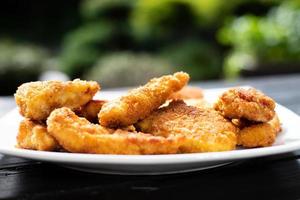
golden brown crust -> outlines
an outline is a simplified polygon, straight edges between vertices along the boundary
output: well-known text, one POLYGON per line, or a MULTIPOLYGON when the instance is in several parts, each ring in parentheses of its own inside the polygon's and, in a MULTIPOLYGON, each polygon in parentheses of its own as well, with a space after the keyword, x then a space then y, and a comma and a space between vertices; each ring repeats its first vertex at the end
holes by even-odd
POLYGON ((248 120, 244 119, 232 119, 231 121, 234 125, 240 129, 242 129, 253 124, 255 124, 258 122, 252 122, 248 120))
POLYGON ((100 88, 100 87, 96 82, 92 81, 83 81, 76 79, 77 80, 64 82, 58 81, 41 81, 26 83, 21 85, 18 89, 15 95, 16 104, 20 107, 20 113, 25 117, 35 120, 46 120, 52 110, 63 106, 68 107, 72 109, 76 109, 90 101, 95 94, 100 88))
POLYGON ((232 88, 222 94, 217 101, 214 106, 216 110, 217 110, 224 116, 231 119, 235 119, 244 118, 251 121, 262 122, 266 122, 270 120, 274 117, 275 113, 274 109, 275 109, 275 101, 261 92, 253 88, 246 89, 242 88, 232 88))
POLYGON ((235 149, 236 141, 236 137, 235 133, 239 131, 233 124, 222 116, 215 110, 207 108, 199 108, 191 106, 187 106, 183 101, 178 100, 172 102, 166 107, 161 108, 153 113, 148 117, 140 122, 136 125, 141 131, 161 136, 167 137, 172 134, 185 136, 187 141, 185 143, 181 148, 182 152, 199 152, 222 151, 235 149))
POLYGON ((276 112, 275 115, 272 120, 271 119, 268 123, 275 129, 276 134, 280 133, 282 129, 281 127, 281 123, 279 118, 276 112))
POLYGON ((78 116, 83 117, 90 121, 90 122, 97 123, 98 123, 98 113, 99 113, 101 109, 104 104, 105 103, 109 101, 103 100, 91 100, 86 104, 80 107, 81 108, 75 111, 75 112, 78 116))
POLYGON ((100 124, 107 127, 113 127, 128 126, 133 124, 149 115, 152 111, 156 109, 166 101, 171 94, 179 90, 186 85, 189 79, 189 75, 183 72, 179 72, 171 75, 164 76, 150 80, 147 84, 136 89, 131 90, 129 93, 122 97, 104 104, 101 110, 98 115, 100 124))
POLYGON ((238 145, 245 147, 251 148, 256 147, 263 147, 270 146, 275 142, 276 136, 281 130, 280 122, 278 117, 276 114, 273 119, 268 122, 261 123, 257 123, 249 125, 249 124, 241 130, 238 134, 238 145))
POLYGON ((204 97, 203 90, 200 88, 188 86, 186 86, 179 90, 179 91, 174 93, 170 95, 169 99, 175 100, 182 99, 184 100, 189 99, 202 99, 204 97))
POLYGON ((178 136, 171 136, 167 138, 141 133, 134 133, 118 129, 118 130, 109 129, 92 123, 83 118, 76 116, 74 112, 67 108, 61 108, 53 111, 47 120, 48 130, 51 135, 57 140, 62 147, 71 152, 82 153, 105 154, 170 154, 179 152, 179 147, 182 141, 182 137, 178 136))
POLYGON ((17 137, 17 146, 20 148, 35 150, 46 151, 53 151, 59 149, 59 145, 58 144, 54 138, 48 134, 47 130, 46 125, 31 121, 30 119, 25 119, 20 123, 19 127, 19 131, 17 137))
POLYGON ((26 117, 20 124, 17 139, 17 147, 35 150, 52 151, 64 148, 67 151, 77 153, 108 154, 167 154, 226 151, 235 149, 237 145, 248 148, 269 146, 273 144, 277 135, 281 130, 281 124, 275 111, 275 104, 274 100, 255 89, 232 88, 221 95, 213 107, 204 100, 202 90, 197 88, 185 87, 189 79, 189 74, 179 72, 174 74, 152 79, 145 85, 131 91, 126 95, 110 102, 91 99, 100 88, 96 82, 76 80, 65 82, 55 81, 33 82, 24 84, 19 87, 15 95, 15 99, 22 115, 26 117), (43 123, 47 118, 47 126, 43 123))

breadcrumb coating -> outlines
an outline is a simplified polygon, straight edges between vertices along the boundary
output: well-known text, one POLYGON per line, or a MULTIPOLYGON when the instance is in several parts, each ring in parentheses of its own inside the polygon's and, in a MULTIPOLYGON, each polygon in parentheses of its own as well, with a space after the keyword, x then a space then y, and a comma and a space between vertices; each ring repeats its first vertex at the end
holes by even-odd
POLYGON ((25 83, 19 87, 15 94, 15 100, 19 108, 19 113, 26 118, 20 123, 17 138, 17 147, 31 150, 48 151, 63 150, 75 153, 108 154, 142 155, 153 154, 165 154, 211 152, 234 150, 237 145, 248 148, 271 146, 275 142, 277 134, 281 131, 281 123, 275 111, 275 101, 256 89, 233 88, 224 92, 212 106, 203 97, 203 91, 199 88, 186 86, 189 80, 189 74, 182 72, 178 72, 174 74, 152 79, 146 84, 130 91, 125 95, 115 100, 110 101, 98 100, 93 100, 93 96, 100 90, 99 83, 92 81, 84 81, 77 79, 65 82, 57 81, 41 81, 25 83))
POLYGON ((171 135, 185 135, 186 141, 181 148, 181 152, 200 152, 223 151, 235 149, 236 143, 236 134, 239 130, 233 124, 222 116, 216 111, 210 108, 199 108, 192 106, 188 106, 181 100, 171 102, 168 106, 161 108, 154 112, 148 117, 140 122, 136 125, 139 130, 156 135, 167 137, 171 135))
POLYGON ((78 116, 83 117, 90 121, 90 122, 97 123, 98 123, 98 113, 99 113, 101 109, 104 104, 105 103, 109 101, 103 100, 91 100, 86 104, 82 106, 77 110, 75 110, 75 112, 78 116))
POLYGON ((28 118, 35 120, 46 120, 49 115, 54 108, 64 107, 68 107, 72 109, 77 109, 91 100, 97 91, 99 91, 100 87, 97 82, 91 81, 84 81, 77 79, 76 80, 64 82, 58 81, 43 81, 31 82, 23 84, 19 87, 15 95, 16 103, 19 107, 20 114, 28 118))
POLYGON ((71 152, 78 153, 107 154, 173 154, 179 152, 179 147, 183 140, 181 136, 171 136, 167 138, 136 132, 129 132, 125 130, 118 129, 116 130, 103 127, 101 125, 93 124, 84 118, 80 118, 72 111, 68 108, 61 108, 53 111, 47 120, 48 130, 51 135, 56 139, 63 148, 71 152))
POLYGON ((281 131, 281 126, 280 121, 277 115, 275 115, 273 119, 268 122, 259 123, 251 124, 249 126, 249 121, 248 123, 245 127, 241 129, 237 136, 238 136, 238 145, 240 145, 247 148, 259 147, 263 147, 270 146, 275 142, 277 134, 281 131))
POLYGON ((98 116, 99 122, 102 126, 109 127, 122 127, 131 125, 137 122, 138 120, 143 119, 149 115, 152 111, 156 109, 164 103, 169 97, 174 92, 178 91, 186 85, 189 80, 189 74, 182 72, 178 72, 172 75, 163 76, 159 78, 155 78, 151 80, 145 85, 138 88, 130 91, 125 95, 115 100, 105 103, 100 111, 98 116))
POLYGON ((172 95, 168 98, 173 100, 184 99, 182 100, 191 99, 202 99, 204 96, 203 91, 202 89, 197 87, 186 86, 179 90, 179 91, 172 94, 170 94, 172 95))
POLYGON ((246 119, 250 121, 262 122, 266 122, 270 120, 274 117, 275 113, 274 108, 275 110, 275 101, 261 92, 253 88, 246 89, 242 88, 232 88, 225 92, 221 95, 216 103, 215 102, 214 108, 218 111, 224 116, 231 119, 238 119, 242 118, 246 119))
POLYGON ((25 119, 20 123, 19 127, 19 131, 17 137, 17 146, 20 148, 43 151, 52 151, 56 150, 60 148, 58 144, 54 138, 48 134, 47 129, 45 124, 38 123, 33 121, 29 119, 25 119))

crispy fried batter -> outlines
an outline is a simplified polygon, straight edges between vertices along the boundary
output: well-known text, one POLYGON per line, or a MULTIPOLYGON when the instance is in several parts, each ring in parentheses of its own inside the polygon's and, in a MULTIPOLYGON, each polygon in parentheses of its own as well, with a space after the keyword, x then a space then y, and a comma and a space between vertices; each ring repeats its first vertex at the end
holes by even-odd
POLYGON ((275 104, 274 100, 254 88, 249 89, 233 88, 223 93, 213 107, 203 99, 202 89, 190 87, 184 87, 189 80, 189 75, 183 72, 179 72, 174 74, 152 79, 145 85, 131 91, 127 94, 113 101, 91 100, 100 87, 96 82, 76 80, 65 82, 56 81, 32 82, 21 85, 15 95, 16 102, 20 109, 20 113, 26 118, 20 123, 17 139, 17 146, 21 148, 45 151, 52 151, 64 148, 67 151, 77 153, 108 154, 166 154, 225 151, 236 149, 236 145, 249 148, 269 146, 273 144, 277 135, 281 130, 281 125, 275 110, 275 104), (47 127, 44 123, 47 118, 47 127))
POLYGON ((53 151, 59 149, 59 145, 58 144, 54 138, 48 134, 47 130, 46 125, 31 121, 30 119, 25 119, 20 123, 19 127, 19 131, 17 137, 17 143, 18 147, 27 149, 45 151, 53 151))
POLYGON ((120 129, 116 130, 110 129, 91 123, 84 118, 80 118, 68 108, 61 108, 53 111, 47 120, 48 130, 51 135, 58 141, 60 145, 70 152, 83 153, 106 154, 170 154, 179 152, 179 147, 183 138, 179 136, 171 136, 167 138, 141 133, 134 133, 125 131, 120 129))
POLYGON ((266 122, 270 120, 274 117, 275 111, 275 101, 261 92, 253 88, 246 89, 240 88, 232 88, 221 95, 217 101, 214 106, 216 110, 220 111, 222 115, 229 118, 234 119, 244 118, 251 121, 262 122, 266 122))
POLYGON ((109 102, 105 100, 91 100, 86 104, 81 107, 77 110, 75 112, 78 116, 83 117, 90 121, 90 122, 97 123, 98 123, 98 114, 102 107, 104 103, 109 102))
POLYGON ((216 111, 208 108, 199 108, 191 106, 187 106, 182 100, 172 101, 167 107, 161 108, 153 113, 148 117, 137 124, 137 126, 141 131, 161 136, 167 137, 172 134, 177 135, 184 135, 186 139, 185 143, 181 148, 182 152, 200 152, 223 151, 235 149, 236 141, 236 133, 238 130, 235 126, 216 111))
POLYGON ((252 122, 246 119, 232 119, 231 122, 240 129, 242 129, 255 123, 256 124, 258 123, 256 122, 252 122))
POLYGON ((244 147, 263 147, 270 146, 275 142, 276 136, 281 130, 280 122, 278 117, 276 114, 273 119, 268 122, 258 123, 253 124, 249 125, 249 121, 247 126, 240 130, 240 131, 237 136, 238 140, 238 145, 240 145, 244 147))
POLYGON ((147 84, 136 89, 131 90, 129 93, 122 97, 104 104, 101 110, 98 115, 100 124, 107 127, 113 127, 126 126, 131 125, 137 122, 137 121, 146 117, 154 110, 156 109, 166 101, 171 94, 179 90, 186 85, 189 79, 189 75, 183 72, 179 72, 171 75, 164 76, 150 80, 147 84))
POLYGON ((52 110, 63 106, 68 107, 72 109, 76 109, 90 101, 95 94, 100 88, 97 82, 91 81, 84 81, 77 79, 73 81, 64 82, 58 81, 49 81, 39 82, 41 81, 26 83, 19 87, 15 95, 16 102, 20 109, 20 113, 24 116, 31 119, 36 120, 44 120, 48 117, 52 110))
POLYGON ((280 133, 282 129, 281 127, 281 123, 279 118, 276 112, 275 115, 272 120, 271 119, 268 123, 275 129, 276 134, 280 133))
POLYGON ((202 99, 204 96, 202 89, 196 87, 186 86, 179 90, 179 91, 172 94, 170 94, 172 95, 168 98, 174 100, 181 99, 185 100, 186 99, 202 99))

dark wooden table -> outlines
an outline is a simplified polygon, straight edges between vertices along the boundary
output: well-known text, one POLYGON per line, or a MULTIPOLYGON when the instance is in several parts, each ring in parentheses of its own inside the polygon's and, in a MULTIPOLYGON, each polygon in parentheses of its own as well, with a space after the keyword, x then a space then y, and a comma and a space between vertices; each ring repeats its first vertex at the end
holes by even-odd
MULTIPOLYGON (((52 164, 38 162, 0 155, 0 199, 112 199, 185 199, 189 198, 202 199, 225 199, 229 198, 240 199, 300 199, 300 151, 290 153, 241 161, 232 164, 227 166, 207 170, 184 174, 153 176, 125 176, 94 174, 81 172, 68 169, 52 164)), ((282 76, 242 80, 230 83, 226 82, 203 82, 194 84, 206 88, 220 87, 238 85, 250 85, 262 90, 281 104, 300 114, 300 75, 291 75, 289 76, 282 76)), ((7 111, 9 107, 14 107, 12 98, 0 98, 0 111, 4 104, 7 111)))

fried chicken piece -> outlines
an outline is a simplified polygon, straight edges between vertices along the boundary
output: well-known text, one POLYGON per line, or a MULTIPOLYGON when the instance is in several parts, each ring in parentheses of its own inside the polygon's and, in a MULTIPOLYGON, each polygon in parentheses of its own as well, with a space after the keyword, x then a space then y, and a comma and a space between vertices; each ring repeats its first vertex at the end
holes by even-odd
POLYGON ((60 108, 53 111, 47 120, 48 130, 51 135, 57 140, 62 147, 71 152, 78 153, 107 154, 170 154, 179 152, 179 147, 182 141, 182 137, 178 136, 171 136, 167 138, 141 133, 134 133, 118 129, 116 130, 103 127, 101 125, 93 124, 84 118, 80 118, 72 111, 68 108, 60 108))
POLYGON ((181 147, 181 152, 204 152, 234 150, 237 142, 236 137, 238 129, 229 121, 213 109, 205 108, 199 108, 191 106, 187 106, 181 99, 170 103, 167 107, 163 107, 154 112, 147 118, 137 123, 136 127, 143 132, 151 133, 155 135, 167 137, 171 135, 183 135, 186 139, 185 143, 181 147))
POLYGON ((83 117, 90 121, 90 122, 97 123, 98 123, 98 114, 100 111, 104 103, 109 102, 105 100, 91 100, 86 104, 81 107, 77 110, 75 110, 75 112, 78 116, 83 117))
POLYGON ((257 124, 257 122, 252 122, 248 120, 244 119, 232 119, 231 122, 240 129, 242 129, 253 124, 257 124))
POLYGON ((253 88, 246 89, 242 88, 232 88, 225 92, 221 95, 216 103, 215 102, 214 108, 218 111, 224 116, 231 119, 235 119, 244 118, 250 121, 262 122, 266 122, 270 120, 274 117, 275 113, 274 109, 275 109, 275 101, 261 92, 253 88))
POLYGON ((16 92, 15 97, 16 102, 20 109, 20 113, 25 117, 35 120, 46 120, 49 115, 54 108, 64 107, 68 107, 72 109, 78 109, 83 105, 90 101, 95 94, 100 88, 97 82, 91 81, 84 81, 77 79, 73 81, 62 82, 60 81, 41 81, 26 83, 21 85, 16 92))
POLYGON ((100 111, 98 116, 100 124, 106 127, 119 127, 131 125, 137 122, 137 121, 146 117, 154 110, 163 104, 168 98, 171 94, 179 90, 186 85, 189 79, 189 74, 182 72, 178 72, 172 75, 163 76, 159 78, 155 78, 151 80, 145 85, 138 88, 132 90, 127 94, 115 100, 105 103, 100 111))
POLYGON ((250 147, 248 148, 257 147, 263 147, 270 146, 275 142, 276 136, 281 130, 279 118, 276 114, 273 119, 268 122, 258 123, 254 123, 256 124, 249 125, 241 129, 239 133, 237 135, 238 141, 238 145, 240 145, 244 147, 250 147))
POLYGON ((186 86, 179 90, 179 91, 172 94, 170 94, 172 95, 168 98, 173 100, 184 99, 182 100, 189 99, 202 99, 204 96, 202 89, 195 87, 186 86))
POLYGON ((44 151, 52 151, 56 150, 60 148, 58 144, 54 138, 48 134, 47 129, 45 124, 38 123, 26 118, 20 123, 19 127, 19 131, 17 137, 17 146, 20 148, 35 150, 44 151))
POLYGON ((276 134, 280 133, 282 129, 281 127, 281 123, 279 118, 276 112, 275 115, 272 120, 271 119, 268 123, 275 129, 276 134))

